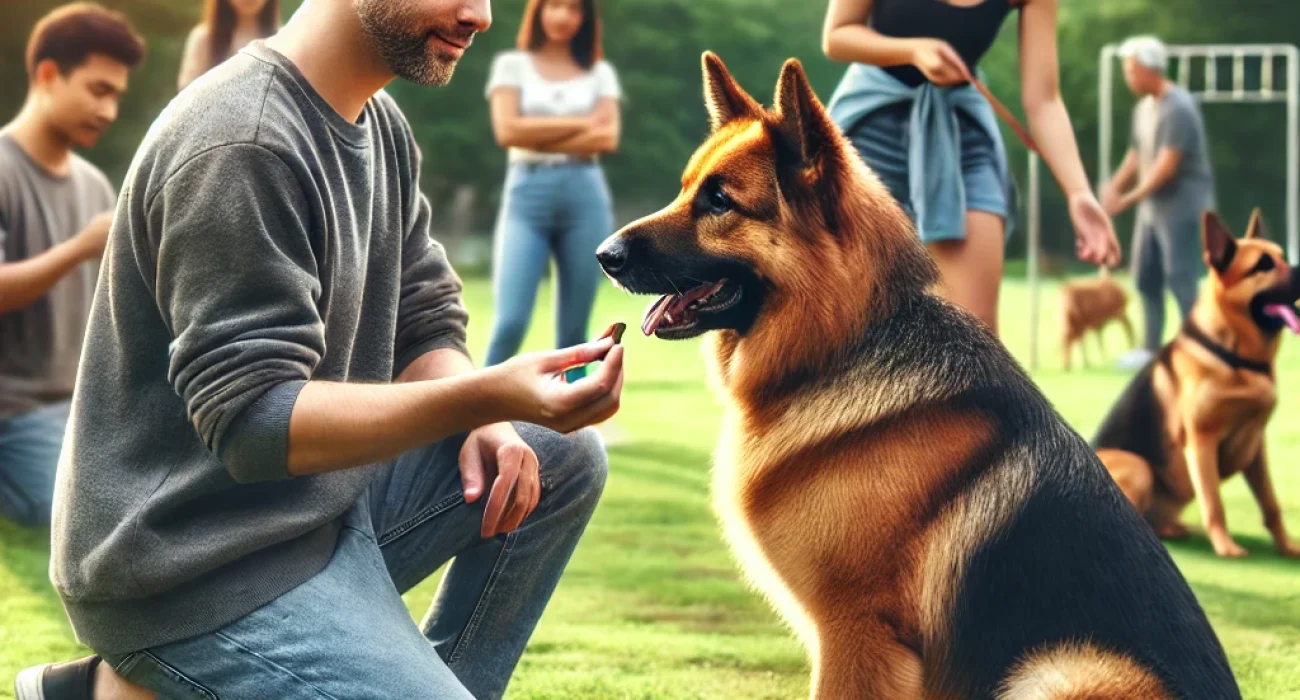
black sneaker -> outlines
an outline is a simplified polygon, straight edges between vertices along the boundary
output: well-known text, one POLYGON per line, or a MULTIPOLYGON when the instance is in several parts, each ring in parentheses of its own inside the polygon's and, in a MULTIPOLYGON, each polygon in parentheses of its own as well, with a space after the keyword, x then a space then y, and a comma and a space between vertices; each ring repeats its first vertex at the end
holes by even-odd
POLYGON ((44 664, 27 668, 20 672, 15 679, 16 700, 93 700, 93 692, 96 668, 102 659, 96 655, 70 662, 53 664, 44 664))

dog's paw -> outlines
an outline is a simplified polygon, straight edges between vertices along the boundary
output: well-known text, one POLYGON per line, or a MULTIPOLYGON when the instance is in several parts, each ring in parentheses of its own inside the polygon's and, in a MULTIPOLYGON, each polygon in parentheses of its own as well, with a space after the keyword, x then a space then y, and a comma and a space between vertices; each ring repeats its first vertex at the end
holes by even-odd
POLYGON ((1277 549, 1280 554, 1285 557, 1300 558, 1300 547, 1286 540, 1276 542, 1277 549))
POLYGON ((1221 557, 1230 558, 1238 558, 1245 557, 1249 551, 1242 547, 1232 540, 1230 536, 1225 535, 1221 537, 1211 537, 1211 541, 1216 554, 1221 557))

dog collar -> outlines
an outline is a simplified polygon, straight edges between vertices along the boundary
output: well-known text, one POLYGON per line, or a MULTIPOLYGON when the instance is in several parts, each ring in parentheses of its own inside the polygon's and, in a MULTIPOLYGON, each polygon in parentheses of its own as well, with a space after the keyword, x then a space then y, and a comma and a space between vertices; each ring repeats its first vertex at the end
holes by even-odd
POLYGON ((1181 333, 1200 345, 1235 370, 1249 370, 1272 377, 1272 366, 1268 363, 1245 358, 1227 349, 1213 340, 1189 319, 1185 323, 1181 333))

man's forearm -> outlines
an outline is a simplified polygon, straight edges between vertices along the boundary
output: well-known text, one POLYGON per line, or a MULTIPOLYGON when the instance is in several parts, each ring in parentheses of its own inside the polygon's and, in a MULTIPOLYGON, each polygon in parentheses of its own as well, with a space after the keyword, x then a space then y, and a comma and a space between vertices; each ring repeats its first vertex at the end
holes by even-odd
POLYGON ((442 348, 425 353, 410 363, 400 374, 396 381, 400 383, 441 379, 463 374, 474 370, 473 364, 467 356, 457 350, 449 348, 442 348))
POLYGON ((1121 192, 1133 182, 1137 174, 1137 155, 1135 151, 1130 150, 1113 176, 1111 182, 1107 184, 1116 192, 1121 192))
POLYGON ((1163 173, 1151 172, 1145 180, 1140 181, 1137 185, 1127 196, 1133 203, 1140 201, 1165 186, 1172 177, 1173 173, 1163 173))
POLYGON ((307 382, 298 395, 290 417, 288 448, 288 473, 295 476, 338 470, 391 460, 410 450, 486 425, 514 419, 492 374, 471 372, 468 359, 454 351, 433 351, 420 358, 404 371, 398 383, 378 384, 307 382), (421 380, 413 378, 423 372, 444 373, 442 379, 421 380))
POLYGON ((1125 198, 1131 203, 1135 203, 1160 190, 1173 178, 1177 171, 1181 160, 1181 153, 1169 148, 1162 148, 1158 154, 1147 174, 1125 198))
POLYGON ((25 260, 9 263, 0 263, 0 314, 8 314, 25 308, 47 294, 52 287, 75 267, 87 259, 80 248, 73 240, 54 247, 39 255, 25 260))

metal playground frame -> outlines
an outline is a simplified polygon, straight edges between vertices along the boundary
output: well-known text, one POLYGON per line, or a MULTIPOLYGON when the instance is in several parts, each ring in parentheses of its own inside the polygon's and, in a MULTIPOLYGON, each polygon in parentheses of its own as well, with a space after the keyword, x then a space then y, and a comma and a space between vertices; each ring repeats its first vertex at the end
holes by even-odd
MULTIPOLYGON (((1293 264, 1300 263, 1300 114, 1300 49, 1291 44, 1205 44, 1201 45, 1169 45, 1170 74, 1201 103, 1267 104, 1284 102, 1287 108, 1286 131, 1286 243, 1288 260, 1293 264), (1246 61, 1258 64, 1258 85, 1247 86, 1246 61), (1285 62, 1283 86, 1279 89, 1276 79, 1277 66, 1285 62), (1223 88, 1222 74, 1230 75, 1231 87, 1223 88), (1198 75, 1193 69, 1196 62, 1203 66, 1198 75), (1192 81, 1197 74, 1202 80, 1192 81)), ((1037 154, 1030 152, 1028 168, 1028 274, 1031 297, 1029 365, 1032 371, 1038 367, 1039 293, 1039 260, 1041 245, 1040 196, 1040 164, 1037 154)), ((1099 53, 1099 119, 1098 190, 1109 180, 1111 173, 1113 130, 1113 81, 1119 44, 1107 44, 1099 53)))

